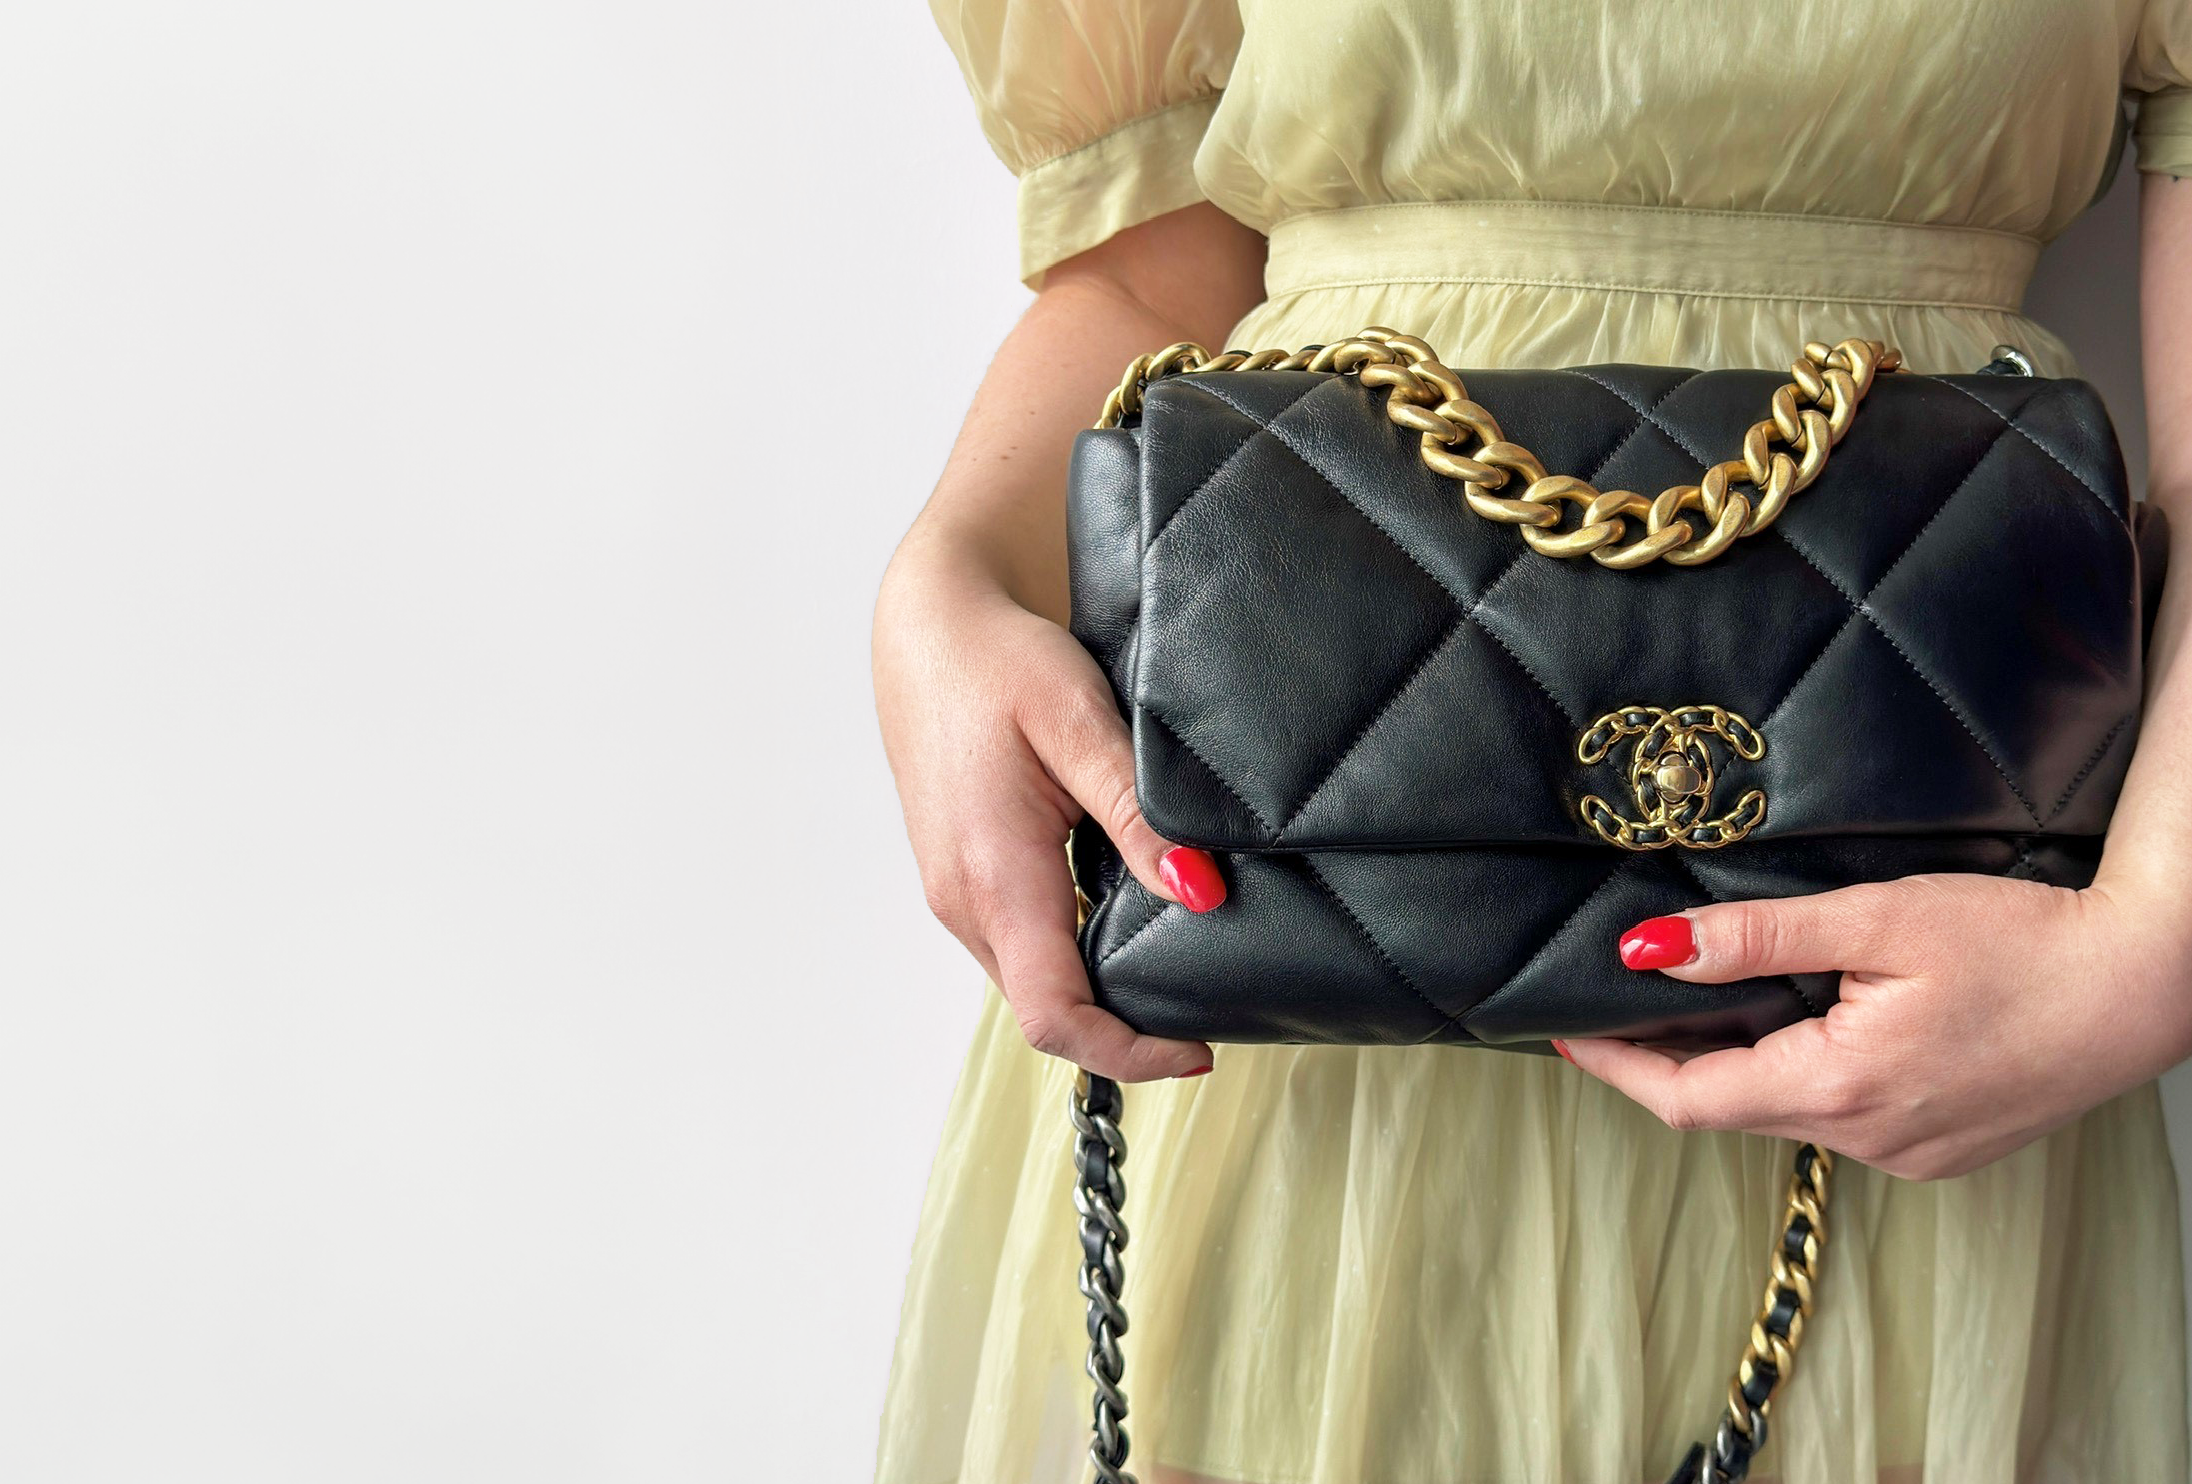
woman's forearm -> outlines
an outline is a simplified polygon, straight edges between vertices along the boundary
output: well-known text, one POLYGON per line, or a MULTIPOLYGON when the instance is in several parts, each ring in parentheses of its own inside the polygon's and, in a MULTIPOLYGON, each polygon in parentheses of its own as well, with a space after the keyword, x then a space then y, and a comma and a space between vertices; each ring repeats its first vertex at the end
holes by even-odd
POLYGON ((2187 659, 2187 639, 2192 636, 2192 354, 2192 182, 2148 175, 2142 191, 2142 332, 2151 472, 2146 498, 2171 519, 2171 569, 2148 652, 2146 704, 2133 761, 2111 828, 2099 887, 2104 893, 2134 896, 2141 905, 2139 916, 2153 932, 2153 952, 2180 967, 2192 952, 2192 896, 2184 890, 2188 853, 2192 853, 2192 662, 2187 659))
POLYGON ((1002 344, 985 375, 936 489, 894 560, 884 595, 910 580, 992 582, 1023 606, 1062 623, 1065 616, 1064 479, 1073 436, 1089 424, 1125 365, 1137 356, 1187 338, 1217 349, 1234 322, 1260 298, 1264 239, 1206 204, 1179 211, 1138 226, 1050 271, 1039 294, 1002 344))

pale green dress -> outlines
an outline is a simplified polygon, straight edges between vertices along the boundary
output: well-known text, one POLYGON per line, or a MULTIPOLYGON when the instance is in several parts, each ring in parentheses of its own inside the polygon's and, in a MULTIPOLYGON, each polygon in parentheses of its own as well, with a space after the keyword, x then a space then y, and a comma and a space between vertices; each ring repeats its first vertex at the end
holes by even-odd
MULTIPOLYGON (((2017 311, 2037 250, 2083 210, 2108 172, 2126 94, 2141 167, 2192 174, 2192 3, 2105 0, 933 0, 995 150, 1018 172, 1024 277, 1154 215, 1205 199, 1271 236, 1267 294, 1229 343, 1293 348, 1381 323, 1425 336, 1456 368, 1605 362, 1781 367, 1804 338, 1882 337, 1920 370, 1971 370, 2002 340, 2027 348, 2045 375, 2075 371, 2061 340, 2017 311)), ((1758 1293, 1788 1146, 1760 1137, 1672 1133, 1618 1094, 1556 1060, 1453 1049, 1220 1047, 1211 1076, 1128 1090, 1132 1432, 1144 1484, 1655 1484, 1716 1409, 1758 1293)), ((1821 1304, 1755 1479, 1785 1483, 2177 1484, 2186 1478, 2185 1337, 2176 1189, 2155 1089, 2146 1087, 1972 1176, 1912 1185, 1844 1164, 1821 1304)), ((1029 1051, 992 993, 950 1112, 917 1238, 881 1438, 878 1484, 1069 1484, 1082 1478, 1088 1409, 1063 1113, 1071 1070, 1029 1051)))

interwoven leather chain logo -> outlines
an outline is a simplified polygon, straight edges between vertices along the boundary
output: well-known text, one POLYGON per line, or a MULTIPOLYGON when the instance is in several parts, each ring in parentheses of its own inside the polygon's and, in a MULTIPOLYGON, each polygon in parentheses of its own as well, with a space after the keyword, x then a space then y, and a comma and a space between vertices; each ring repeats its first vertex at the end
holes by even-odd
POLYGON ((1766 817, 1766 798, 1758 787, 1745 792, 1724 815, 1711 814, 1717 771, 1711 739, 1716 739, 1741 760, 1756 761, 1766 753, 1765 740, 1746 719, 1719 706, 1694 705, 1668 709, 1634 706, 1606 713, 1581 735, 1575 751, 1580 763, 1599 765, 1620 742, 1635 738, 1626 776, 1641 819, 1629 819, 1596 794, 1584 796, 1578 808, 1583 821, 1597 836, 1623 849, 1646 852, 1678 844, 1691 849, 1715 849, 1743 839, 1766 817))

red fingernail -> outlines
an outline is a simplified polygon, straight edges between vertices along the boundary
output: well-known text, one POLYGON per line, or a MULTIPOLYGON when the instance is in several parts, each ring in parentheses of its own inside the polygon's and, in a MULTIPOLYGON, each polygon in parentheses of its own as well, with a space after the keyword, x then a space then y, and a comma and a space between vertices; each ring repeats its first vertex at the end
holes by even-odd
POLYGON ((1570 1063, 1574 1065, 1574 1058, 1567 1048, 1565 1042, 1559 1039, 1552 1039, 1550 1043, 1557 1054, 1570 1063))
POLYGON ((1206 852, 1192 847, 1174 847, 1161 858, 1159 865, 1159 879, 1190 912, 1203 913, 1218 907, 1226 900, 1226 886, 1212 856, 1206 852))
POLYGON ((1633 927, 1620 939, 1619 951, 1622 962, 1632 970, 1662 969, 1690 963, 1698 956, 1691 921, 1684 916, 1665 916, 1646 920, 1633 927))
POLYGON ((1203 1075, 1212 1071, 1212 1066, 1206 1064, 1179 1074, 1180 1078, 1189 1078, 1203 1075))

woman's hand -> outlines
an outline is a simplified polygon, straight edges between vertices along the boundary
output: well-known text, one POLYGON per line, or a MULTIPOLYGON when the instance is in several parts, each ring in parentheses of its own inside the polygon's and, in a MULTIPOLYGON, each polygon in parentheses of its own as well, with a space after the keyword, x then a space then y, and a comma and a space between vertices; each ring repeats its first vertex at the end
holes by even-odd
POLYGON ((2179 902, 2126 899, 2104 884, 2080 892, 1991 876, 1936 875, 1783 900, 1721 904, 1637 925, 1619 945, 1625 964, 1704 984, 1786 973, 1843 970, 1840 1002, 1825 1016, 1788 1027, 1749 1047, 1683 1058, 1609 1039, 1564 1042, 1570 1060, 1634 1098, 1676 1129, 1744 1130, 1812 1141, 1898 1176, 1927 1180, 1964 1173, 2010 1153, 2116 1094, 2149 1080, 2192 1053, 2192 967, 2179 902))
POLYGON ((1075 943, 1076 906, 1064 847, 1068 830, 1085 812, 1101 825, 1145 888, 1197 912, 1218 906, 1225 888, 1209 855, 1160 840, 1141 818, 1134 790, 1131 744, 1104 675, 1066 629, 1065 480, 1071 446, 1133 357, 1185 338, 1220 345, 1230 325, 1261 298, 1265 239, 1205 202, 1144 221, 1047 270, 1039 294, 994 357, 935 492, 894 557, 877 604, 873 660, 880 721, 930 906, 1003 990, 1031 1044, 1101 1074, 1125 1081, 1189 1075, 1211 1067, 1207 1045, 1140 1036, 1096 1007, 1075 943))
POLYGON ((2176 350, 2192 330, 2192 185, 2149 174, 2142 182, 2142 316, 2150 455, 2148 501, 2171 515, 2172 569, 2146 657, 2146 714, 2095 885, 2081 892, 1992 877, 1945 875, 1854 887, 1807 898, 1717 905, 1636 926, 1621 942, 1624 962, 1699 983, 1792 972, 1843 971, 1840 1002, 1828 1014, 1770 1035, 1753 1047, 1684 1058, 1606 1039, 1566 1042, 1569 1058, 1679 1128, 1739 1129, 1805 1139, 1910 1179, 1958 1175, 2003 1156, 2192 1055, 2192 908, 2184 892, 2184 844, 2192 830, 2192 667, 2178 660, 2192 625, 2192 365, 2176 350))
POLYGON ((1224 884, 1207 853, 1174 846, 1151 831, 1138 809, 1130 739, 1100 668, 1071 636, 959 565, 928 571, 895 566, 878 613, 875 668, 879 715, 928 900, 936 915, 1000 986, 1031 1045, 1114 1079, 1135 1080, 1193 1075, 1212 1065, 1206 1044, 1141 1036, 1095 1006, 1075 941, 1076 904, 1063 842, 1083 812, 1095 817, 1145 888, 1198 912, 1223 902, 1224 884))

